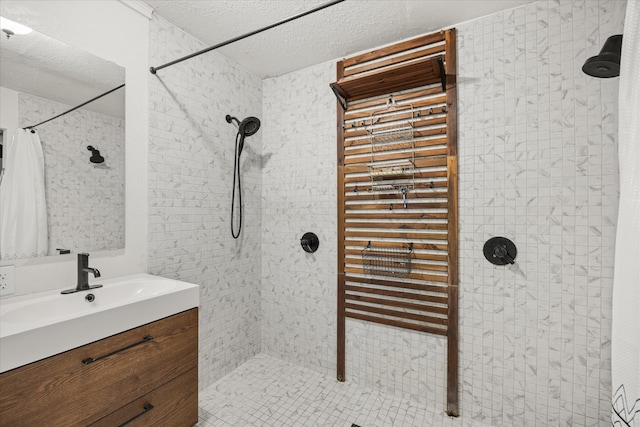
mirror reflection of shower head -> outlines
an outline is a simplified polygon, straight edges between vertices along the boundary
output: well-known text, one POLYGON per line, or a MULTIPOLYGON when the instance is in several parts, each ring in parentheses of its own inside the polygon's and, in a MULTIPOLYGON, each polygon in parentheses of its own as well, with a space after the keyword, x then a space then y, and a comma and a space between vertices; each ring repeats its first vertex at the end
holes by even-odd
POLYGON ((100 154, 99 150, 95 149, 93 146, 89 145, 88 147, 87 145, 87 150, 91 151, 92 153, 90 160, 91 163, 103 163, 104 161, 104 157, 100 155, 100 154))

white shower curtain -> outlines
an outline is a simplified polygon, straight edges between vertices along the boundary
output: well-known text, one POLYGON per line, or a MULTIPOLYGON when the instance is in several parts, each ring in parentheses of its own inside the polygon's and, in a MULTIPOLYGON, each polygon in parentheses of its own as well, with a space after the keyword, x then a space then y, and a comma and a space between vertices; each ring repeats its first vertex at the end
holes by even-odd
POLYGON ((612 326, 612 425, 618 427, 640 427, 640 0, 628 0, 624 28, 619 91, 619 154, 620 176, 620 201, 615 256, 612 326))
POLYGON ((0 186, 0 259, 5 260, 17 259, 47 255, 48 236, 44 176, 44 159, 39 134, 20 129, 16 133, 12 141, 5 145, 4 172, 0 186))

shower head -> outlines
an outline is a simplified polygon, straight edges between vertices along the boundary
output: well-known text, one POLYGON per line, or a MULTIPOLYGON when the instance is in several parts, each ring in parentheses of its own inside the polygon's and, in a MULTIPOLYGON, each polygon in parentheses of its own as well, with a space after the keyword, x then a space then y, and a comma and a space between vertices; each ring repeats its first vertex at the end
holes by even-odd
POLYGON ((228 115, 227 114, 225 118, 228 123, 234 121, 238 124, 238 133, 244 136, 251 136, 255 134, 259 130, 260 126, 260 119, 251 116, 246 118, 241 122, 235 117, 228 115))
POLYGON ((96 149, 92 146, 87 146, 87 150, 91 151, 92 153, 90 160, 91 163, 103 163, 105 158, 101 156, 99 150, 96 149))
POLYGON ((239 125, 239 132, 244 136, 251 136, 255 134, 259 130, 260 126, 260 119, 251 116, 244 119, 239 125))
POLYGON ((225 120, 229 123, 235 121, 238 125, 238 134, 240 137, 238 145, 238 155, 242 152, 244 144, 245 137, 254 135, 258 131, 260 127, 260 121, 258 118, 251 116, 246 118, 241 122, 236 118, 226 114, 225 120))
POLYGON ((611 36, 608 38, 599 54, 586 60, 582 68, 583 72, 590 76, 600 78, 610 78, 619 76, 620 72, 620 65, 622 41, 622 34, 611 36))

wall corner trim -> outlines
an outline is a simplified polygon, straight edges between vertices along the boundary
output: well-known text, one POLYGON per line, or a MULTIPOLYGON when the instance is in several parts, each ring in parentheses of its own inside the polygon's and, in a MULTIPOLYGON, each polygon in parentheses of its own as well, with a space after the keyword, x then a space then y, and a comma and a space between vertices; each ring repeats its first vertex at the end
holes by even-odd
POLYGON ((142 15, 148 19, 151 19, 153 11, 153 8, 140 0, 117 0, 121 3, 126 6, 142 15))

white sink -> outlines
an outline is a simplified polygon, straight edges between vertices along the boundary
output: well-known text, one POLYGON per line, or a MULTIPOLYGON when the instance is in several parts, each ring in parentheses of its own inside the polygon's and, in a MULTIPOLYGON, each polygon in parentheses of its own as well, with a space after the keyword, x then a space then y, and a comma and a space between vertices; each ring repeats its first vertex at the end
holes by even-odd
POLYGON ((197 285, 145 274, 138 274, 104 281, 93 280, 91 284, 103 284, 102 288, 62 295, 60 290, 0 300, 0 373, 83 345, 192 308, 199 306, 199 290, 197 285), (91 303, 86 300, 88 293, 96 297, 91 303))

